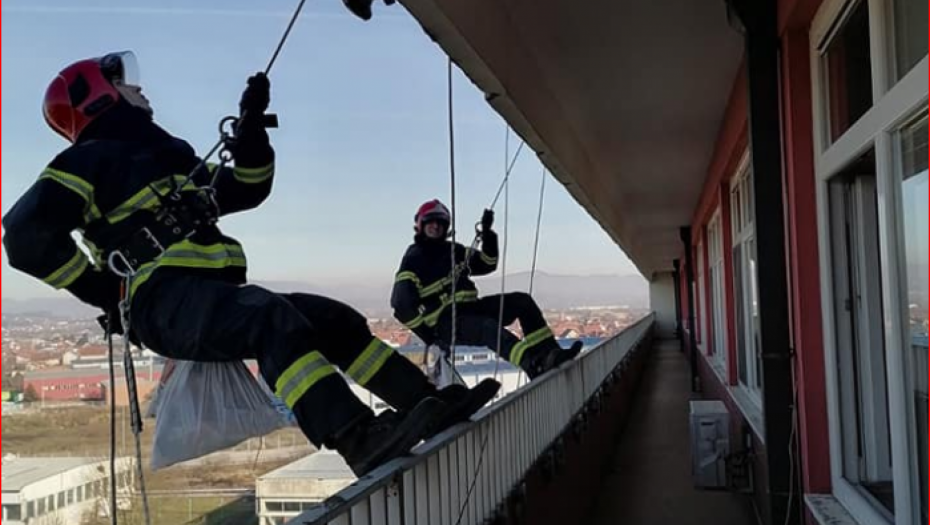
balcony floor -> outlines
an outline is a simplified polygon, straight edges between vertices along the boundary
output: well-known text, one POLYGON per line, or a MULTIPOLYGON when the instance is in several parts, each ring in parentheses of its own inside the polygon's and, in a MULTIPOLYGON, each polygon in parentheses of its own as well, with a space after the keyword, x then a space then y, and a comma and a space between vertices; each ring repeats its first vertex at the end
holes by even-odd
POLYGON ((590 525, 657 525, 661 524, 728 525, 756 524, 757 520, 748 497, 725 492, 701 491, 694 488, 691 479, 689 432, 690 373, 687 360, 679 350, 678 341, 658 342, 647 366, 627 425, 622 434, 612 458, 610 472, 605 480, 590 525))

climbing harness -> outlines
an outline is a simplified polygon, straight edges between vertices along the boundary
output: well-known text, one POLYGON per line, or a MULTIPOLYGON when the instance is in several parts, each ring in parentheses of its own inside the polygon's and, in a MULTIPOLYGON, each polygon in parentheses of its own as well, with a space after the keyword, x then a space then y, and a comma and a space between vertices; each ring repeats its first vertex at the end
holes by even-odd
MULTIPOLYGON (((220 215, 216 197, 216 186, 219 178, 233 158, 232 152, 236 145, 238 125, 244 114, 239 117, 224 117, 219 124, 219 139, 191 172, 165 195, 153 188, 153 192, 160 197, 160 205, 154 217, 119 246, 111 250, 106 262, 109 269, 122 279, 119 308, 120 323, 123 333, 124 346, 123 363, 129 398, 132 431, 135 443, 135 460, 140 487, 145 525, 151 525, 151 514, 145 483, 141 441, 143 426, 130 338, 132 328, 131 311, 131 298, 132 282, 142 265, 156 260, 163 256, 169 247, 194 235, 205 227, 215 225, 220 215), (208 185, 201 187, 192 185, 194 178, 208 168, 210 161, 215 155, 219 160, 208 185)), ((113 335, 114 315, 108 313, 106 335, 109 347, 110 389, 110 512, 112 525, 118 525, 117 506, 115 371, 113 335)), ((300 0, 264 71, 265 76, 269 75, 280 55, 307 1, 300 0)), ((266 128, 276 128, 279 122, 274 114, 263 115, 262 125, 266 128)))

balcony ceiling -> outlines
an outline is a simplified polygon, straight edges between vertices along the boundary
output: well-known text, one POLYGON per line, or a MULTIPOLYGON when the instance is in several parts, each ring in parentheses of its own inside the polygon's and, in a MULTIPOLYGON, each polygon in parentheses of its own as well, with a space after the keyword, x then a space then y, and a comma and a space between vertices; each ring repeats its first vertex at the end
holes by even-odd
POLYGON ((741 36, 729 27, 724 0, 399 0, 487 96, 491 104, 539 154, 548 167, 629 256, 646 277, 672 269, 672 261, 682 253, 679 228, 691 224, 742 55, 741 36))

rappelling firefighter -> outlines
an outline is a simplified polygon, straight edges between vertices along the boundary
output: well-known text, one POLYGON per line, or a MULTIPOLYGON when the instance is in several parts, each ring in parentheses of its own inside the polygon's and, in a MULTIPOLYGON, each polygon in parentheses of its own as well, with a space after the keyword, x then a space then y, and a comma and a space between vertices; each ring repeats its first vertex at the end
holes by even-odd
POLYGON ((581 342, 574 343, 570 349, 564 349, 559 345, 536 302, 529 294, 518 292, 479 298, 477 287, 470 277, 489 275, 497 269, 499 250, 497 233, 493 230, 494 212, 485 209, 478 230, 480 242, 474 249, 455 243, 453 263, 451 234, 451 213, 440 200, 433 200, 421 205, 414 218, 415 241, 408 249, 397 272, 392 297, 394 315, 428 345, 435 345, 449 352, 453 340, 452 331, 455 325, 455 344, 488 347, 524 371, 533 379, 577 357, 583 347, 581 342), (524 335, 522 339, 506 328, 518 320, 524 335), (453 301, 456 315, 453 323, 453 301))
POLYGON ((49 85, 44 100, 44 115, 49 126, 72 144, 55 158, 3 219, 4 241, 10 265, 105 312, 111 332, 122 333, 120 319, 132 328, 127 336, 171 359, 205 362, 257 360, 263 377, 295 413, 299 426, 313 444, 338 451, 358 476, 406 453, 421 440, 469 417, 494 396, 500 385, 490 380, 471 390, 458 386, 438 391, 416 366, 372 335, 365 318, 350 307, 328 298, 303 294, 277 294, 246 283, 246 256, 239 242, 223 234, 217 224, 218 218, 258 207, 271 194, 276 159, 267 134, 270 81, 262 74, 251 77, 240 101, 240 114, 227 145, 232 167, 202 163, 191 146, 154 123, 152 107, 134 78, 135 58, 128 51, 76 62, 59 73, 49 85), (346 376, 396 408, 376 415, 350 391, 346 376), (86 245, 86 253, 71 236, 78 231, 86 245))

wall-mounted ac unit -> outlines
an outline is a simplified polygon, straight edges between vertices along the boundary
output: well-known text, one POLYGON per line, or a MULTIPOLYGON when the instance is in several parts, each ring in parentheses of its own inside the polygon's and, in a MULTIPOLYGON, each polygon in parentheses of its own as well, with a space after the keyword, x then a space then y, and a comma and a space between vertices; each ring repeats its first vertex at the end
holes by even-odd
POLYGON ((694 484, 697 488, 718 489, 725 489, 729 487, 727 476, 726 460, 730 452, 729 433, 729 413, 722 401, 690 401, 690 422, 692 461, 692 475, 694 484))

